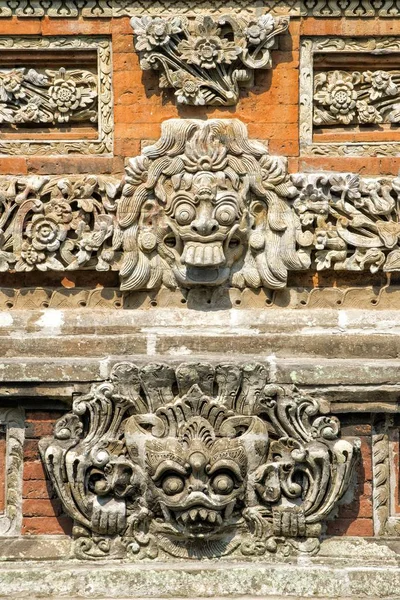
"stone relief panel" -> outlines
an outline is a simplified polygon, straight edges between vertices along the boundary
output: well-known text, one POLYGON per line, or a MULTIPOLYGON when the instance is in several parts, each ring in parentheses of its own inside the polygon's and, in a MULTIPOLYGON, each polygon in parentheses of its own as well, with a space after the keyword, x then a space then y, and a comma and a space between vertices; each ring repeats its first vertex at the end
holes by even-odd
POLYGON ((313 38, 302 40, 300 72, 300 134, 301 154, 306 155, 338 155, 373 156, 398 155, 400 151, 400 39, 392 37, 353 38, 313 38))
POLYGON ((164 364, 149 364, 140 368, 126 361, 114 367, 109 380, 93 386, 88 394, 75 398, 72 411, 55 423, 54 437, 41 439, 40 448, 45 466, 66 511, 74 520, 75 552, 80 558, 128 557, 132 559, 181 558, 216 558, 228 555, 261 557, 268 553, 316 552, 322 524, 347 489, 358 453, 358 443, 339 438, 339 421, 328 414, 324 403, 292 389, 269 384, 266 367, 258 363, 232 364, 184 363, 175 368, 164 364))
POLYGON ((0 408, 0 438, 3 437, 4 447, 4 473, 0 473, 4 481, 4 486, 0 484, 0 490, 3 497, 0 500, 0 536, 12 536, 20 534, 22 523, 22 492, 23 470, 23 448, 25 432, 25 425, 24 410, 20 407, 16 408, 0 408))
MULTIPOLYGON (((255 15, 259 6, 252 0, 187 0, 178 4, 173 0, 23 0, 0 0, 0 18, 15 15, 19 17, 41 17, 46 15, 52 18, 73 18, 81 15, 88 18, 105 18, 148 14, 159 15, 166 12, 185 14, 193 12, 207 12, 219 14, 229 11, 244 12, 255 15)), ((398 16, 400 12, 400 0, 343 0, 339 3, 335 0, 272 0, 262 6, 264 11, 280 14, 289 14, 295 16, 311 16, 327 18, 340 16, 366 18, 377 17, 391 18, 398 16)))
POLYGON ((191 19, 179 17, 132 17, 131 22, 135 35, 135 47, 140 55, 140 65, 143 70, 157 70, 161 72, 160 88, 173 88, 178 104, 203 105, 218 105, 229 106, 237 103, 241 86, 252 86, 254 70, 271 68, 271 49, 274 45, 276 36, 288 29, 289 18, 281 17, 274 17, 268 14, 252 19, 228 14, 217 18, 207 15, 191 19))
POLYGON ((128 161, 123 181, 108 176, 0 177, 0 271, 26 271, 117 270, 123 291, 216 287, 281 289, 286 287, 288 272, 308 269, 353 271, 388 272, 400 270, 399 178, 369 178, 350 173, 289 174, 285 158, 270 156, 265 145, 248 139, 246 127, 238 120, 213 119, 208 121, 172 119, 163 123, 160 141, 144 148, 141 155, 128 161))
POLYGON ((376 419, 372 437, 373 493, 374 527, 374 533, 378 536, 399 536, 400 530, 399 480, 399 424, 397 418, 392 415, 379 415, 376 419))
POLYGON ((0 154, 14 155, 49 154, 111 154, 113 149, 113 116, 111 48, 111 42, 108 38, 79 36, 81 37, 0 37, 0 48, 11 60, 14 55, 16 67, 7 68, 0 63, 0 121, 1 127, 0 154), (51 54, 53 50, 62 53, 64 64, 56 68, 51 67, 51 54), (30 62, 25 66, 17 56, 22 49, 26 52, 24 60, 31 54, 30 62), (86 69, 74 64, 78 57, 92 67, 86 69), (50 57, 48 65, 43 66, 47 51, 50 57))

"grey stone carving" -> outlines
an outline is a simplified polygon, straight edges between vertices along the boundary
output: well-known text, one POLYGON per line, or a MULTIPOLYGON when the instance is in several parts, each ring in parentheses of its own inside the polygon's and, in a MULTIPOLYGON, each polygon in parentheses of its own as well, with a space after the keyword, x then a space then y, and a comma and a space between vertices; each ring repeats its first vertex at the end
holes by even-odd
POLYGON ((26 68, 22 65, 13 69, 0 68, 0 124, 11 124, 18 133, 18 127, 35 124, 39 127, 50 124, 59 126, 76 122, 86 121, 97 125, 98 137, 93 139, 68 139, 67 134, 60 130, 59 138, 26 140, 22 131, 19 137, 11 139, 0 139, 0 153, 11 155, 78 154, 111 154, 113 149, 113 109, 112 86, 111 41, 104 37, 69 36, 65 37, 34 37, 1 36, 0 41, 0 49, 15 50, 23 50, 28 54, 32 51, 59 51, 70 52, 77 56, 81 51, 94 50, 97 54, 97 73, 77 68, 44 69, 26 68))
MULTIPOLYGON (((205 11, 217 14, 225 13, 228 7, 231 11, 252 14, 257 12, 258 5, 252 0, 216 0, 209 2, 203 0, 186 0, 177 4, 175 0, 34 0, 14 0, 11 4, 10 0, 0 0, 0 18, 9 17, 13 15, 20 17, 41 17, 46 15, 52 18, 74 18, 80 15, 86 18, 105 18, 149 14, 156 16, 166 12, 172 12, 182 14, 190 14, 195 10, 200 13, 205 11)), ((399 0, 343 0, 339 3, 335 0, 271 0, 263 6, 263 11, 285 13, 294 16, 310 16, 327 18, 344 16, 348 17, 369 18, 373 17, 394 18, 400 14, 399 0)))
POLYGON ((379 70, 356 72, 340 71, 327 71, 317 73, 314 78, 314 112, 313 119, 314 125, 333 125, 395 123, 400 123, 400 71, 379 70))
POLYGON ((271 68, 271 49, 274 45, 276 36, 288 28, 289 19, 266 14, 257 18, 249 19, 232 15, 224 15, 218 18, 206 15, 191 19, 180 17, 132 17, 131 22, 135 35, 135 47, 140 55, 140 65, 143 70, 161 70, 160 88, 173 88, 178 103, 196 105, 234 105, 238 100, 240 87, 252 85, 254 69, 271 68))
POLYGON ((89 71, 66 69, 62 67, 57 71, 48 69, 44 72, 32 68, 28 69, 23 67, 10 69, 0 69, 0 124, 23 124, 28 123, 49 124, 59 124, 76 121, 86 121, 97 122, 97 77, 89 71))
POLYGON ((144 148, 141 155, 128 161, 123 181, 108 176, 31 177, 0 177, 0 271, 65 271, 87 269, 119 271, 122 291, 215 287, 280 289, 286 287, 288 272, 311 268, 353 271, 400 271, 399 178, 369 178, 350 173, 288 174, 285 158, 270 156, 263 144, 248 139, 245 126, 238 120, 172 120, 164 122, 160 141, 144 148))
POLYGON ((373 58, 381 54, 397 56, 400 49, 400 44, 398 38, 378 36, 366 38, 346 38, 324 37, 304 38, 301 43, 300 64, 300 147, 302 155, 363 156, 398 156, 400 152, 400 145, 397 141, 380 141, 376 126, 396 127, 400 120, 400 70, 374 67, 373 58), (340 132, 344 140, 334 141, 315 139, 315 129, 334 127, 340 132), (361 126, 365 130, 371 125, 375 126, 375 141, 352 141, 355 126, 361 126), (343 64, 340 59, 351 54, 357 60, 364 58, 366 68, 359 70, 343 70, 343 64), (338 68, 332 70, 337 56, 338 60, 338 68), (327 59, 329 68, 324 67, 323 59, 327 59), (343 133, 352 131, 347 140, 343 133))
POLYGON ((20 407, 16 408, 0 408, 0 426, 4 427, 6 444, 5 463, 5 484, 4 488, 5 494, 5 508, 4 512, 0 513, 0 536, 10 536, 19 535, 21 531, 22 521, 22 492, 23 470, 23 449, 25 433, 25 419, 24 410, 20 407))
POLYGON ((392 415, 378 415, 375 421, 372 437, 373 494, 373 504, 374 532, 376 536, 400 536, 400 510, 397 493, 398 469, 398 463, 395 459, 399 442, 399 428, 392 415))
POLYGON ((357 454, 358 445, 339 438, 339 421, 327 414, 323 403, 294 390, 269 384, 266 367, 257 363, 232 364, 184 363, 175 368, 164 364, 149 364, 140 368, 126 361, 114 366, 109 380, 93 386, 90 392, 73 400, 73 410, 56 423, 53 438, 41 439, 40 448, 44 464, 67 513, 75 520, 76 554, 81 557, 124 556, 153 559, 159 556, 183 558, 219 557, 234 553, 244 556, 261 556, 269 552, 316 551, 322 524, 347 489, 357 454))
POLYGON ((229 282, 235 287, 265 287, 276 288, 285 286, 288 269, 305 269, 310 265, 309 252, 295 247, 301 233, 297 217, 290 207, 290 200, 297 192, 288 177, 285 158, 269 156, 266 146, 248 139, 245 126, 238 120, 172 120, 163 123, 161 139, 154 145, 144 149, 142 155, 129 161, 117 213, 118 225, 123 247, 123 259, 120 270, 121 289, 128 290, 159 287, 162 283, 171 288, 203 285, 216 286, 229 282))

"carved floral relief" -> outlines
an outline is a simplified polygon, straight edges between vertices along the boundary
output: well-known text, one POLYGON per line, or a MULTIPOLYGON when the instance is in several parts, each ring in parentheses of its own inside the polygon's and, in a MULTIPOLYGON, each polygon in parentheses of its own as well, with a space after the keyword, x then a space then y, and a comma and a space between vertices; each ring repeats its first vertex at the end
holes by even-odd
POLYGON ((97 77, 89 71, 74 69, 66 69, 62 67, 57 71, 49 69, 42 72, 32 68, 28 69, 27 68, 0 69, 0 123, 5 124, 40 123, 60 124, 75 121, 86 121, 97 122, 98 117, 97 102, 97 77))
POLYGON ((274 45, 276 36, 286 30, 290 19, 267 14, 251 19, 230 14, 217 18, 207 15, 191 19, 180 17, 132 17, 131 22, 135 35, 135 47, 140 55, 140 65, 143 70, 155 69, 161 71, 160 88, 173 88, 178 104, 203 105, 234 105, 238 100, 240 87, 252 85, 253 70, 271 68, 271 49, 274 45))
POLYGON ((90 392, 73 400, 73 410, 56 423, 53 438, 41 439, 40 447, 44 463, 66 511, 74 520, 75 550, 79 557, 127 556, 133 559, 221 557, 225 555, 260 556, 270 552, 316 552, 322 524, 347 489, 358 452, 358 443, 339 438, 339 420, 328 415, 322 401, 304 395, 296 390, 269 384, 265 366, 256 363, 232 364, 184 363, 175 368, 164 364, 149 364, 140 368, 129 362, 115 365, 109 380, 93 386, 90 392))
POLYGON ((128 161, 123 181, 107 176, 61 176, 0 177, 0 270, 32 271, 94 269, 101 271, 114 270, 119 272, 122 291, 209 287, 258 288, 277 289, 286 287, 288 272, 310 269, 396 271, 400 269, 399 178, 370 178, 351 173, 288 173, 285 158, 271 156, 263 144, 248 139, 245 126, 239 120, 172 120, 164 122, 160 140, 153 145, 145 147, 141 155, 128 161))

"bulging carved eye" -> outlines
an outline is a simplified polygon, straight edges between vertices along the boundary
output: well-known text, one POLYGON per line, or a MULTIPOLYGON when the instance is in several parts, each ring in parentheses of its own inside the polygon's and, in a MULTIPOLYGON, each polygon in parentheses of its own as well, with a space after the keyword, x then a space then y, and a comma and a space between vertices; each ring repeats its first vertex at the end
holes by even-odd
POLYGON ((165 477, 162 483, 162 488, 165 494, 171 496, 179 493, 183 491, 184 487, 184 482, 180 476, 174 475, 169 476, 165 477))
POLYGON ((212 485, 213 489, 216 494, 226 495, 231 493, 234 488, 234 481, 228 474, 224 473, 220 473, 215 476, 212 481, 212 485))
POLYGON ((195 208, 187 203, 182 203, 176 208, 175 215, 176 221, 181 225, 186 225, 192 222, 196 215, 195 208))
POLYGON ((217 208, 215 212, 215 218, 220 224, 225 226, 230 225, 235 221, 236 217, 236 213, 235 209, 231 206, 227 205, 222 205, 217 208))

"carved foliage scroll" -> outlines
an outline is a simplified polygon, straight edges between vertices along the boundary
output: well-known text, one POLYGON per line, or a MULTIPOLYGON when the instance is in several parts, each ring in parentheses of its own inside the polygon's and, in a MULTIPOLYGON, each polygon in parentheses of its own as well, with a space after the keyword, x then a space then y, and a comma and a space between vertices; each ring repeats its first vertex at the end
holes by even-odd
POLYGON ((22 522, 22 490, 23 468, 23 449, 25 430, 24 410, 20 408, 0 408, 0 424, 4 430, 5 438, 5 469, 4 504, 4 511, 0 513, 0 536, 11 536, 20 534, 22 522))
POLYGON ((271 68, 271 52, 276 36, 286 30, 289 22, 288 18, 276 17, 267 14, 253 19, 231 15, 225 15, 215 19, 209 15, 198 17, 194 20, 180 17, 133 17, 131 22, 135 35, 135 46, 140 55, 140 63, 143 70, 155 69, 161 71, 160 87, 174 89, 177 102, 181 104, 202 105, 234 105, 238 100, 240 86, 251 86, 254 69, 271 68))
POLYGON ((67 513, 75 520, 76 553, 82 557, 101 557, 109 554, 137 558, 175 557, 182 558, 218 557, 234 553, 244 556, 261 556, 269 552, 301 550, 315 552, 322 524, 347 489, 357 454, 357 446, 339 437, 339 421, 327 414, 323 403, 291 389, 268 384, 266 368, 261 364, 221 364, 214 367, 206 363, 186 363, 175 368, 162 364, 149 364, 141 369, 130 363, 120 363, 114 367, 109 381, 94 385, 88 394, 75 399, 72 412, 61 418, 55 425, 54 438, 42 439, 40 449, 48 472, 67 513))

